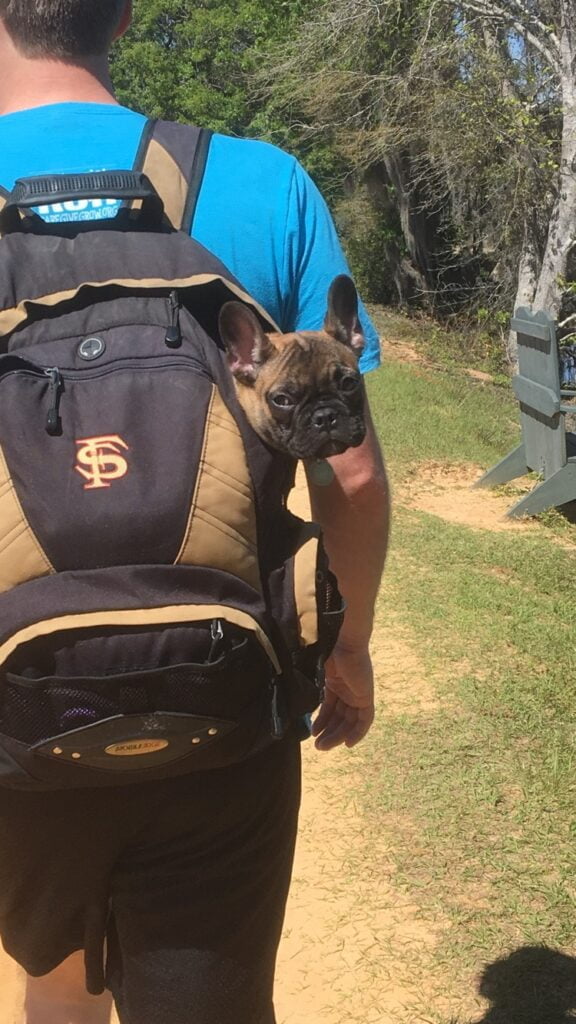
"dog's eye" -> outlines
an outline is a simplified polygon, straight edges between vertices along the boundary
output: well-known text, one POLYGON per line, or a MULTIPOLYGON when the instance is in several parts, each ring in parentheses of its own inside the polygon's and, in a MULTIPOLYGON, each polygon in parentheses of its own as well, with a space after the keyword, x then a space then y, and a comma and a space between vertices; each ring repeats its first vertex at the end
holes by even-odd
POLYGON ((346 394, 351 394, 356 391, 357 391, 360 385, 360 381, 358 377, 354 375, 346 375, 340 380, 339 385, 340 390, 346 394))
POLYGON ((285 409, 294 408, 295 403, 292 397, 286 393, 277 393, 270 397, 272 404, 278 408, 285 409))

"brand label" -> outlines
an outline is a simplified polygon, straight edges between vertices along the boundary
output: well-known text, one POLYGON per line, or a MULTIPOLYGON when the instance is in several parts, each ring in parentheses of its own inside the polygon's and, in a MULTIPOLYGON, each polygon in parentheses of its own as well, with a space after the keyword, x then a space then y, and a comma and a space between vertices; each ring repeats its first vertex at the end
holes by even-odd
POLYGON ((113 744, 105 748, 105 753, 114 756, 134 756, 143 755, 160 751, 166 749, 169 745, 169 741, 165 739, 136 739, 113 744))
POLYGON ((96 489, 109 487, 111 482, 125 476, 129 469, 128 462, 121 452, 129 450, 128 446, 119 435, 104 435, 75 441, 78 447, 75 469, 88 482, 84 485, 84 489, 96 489))

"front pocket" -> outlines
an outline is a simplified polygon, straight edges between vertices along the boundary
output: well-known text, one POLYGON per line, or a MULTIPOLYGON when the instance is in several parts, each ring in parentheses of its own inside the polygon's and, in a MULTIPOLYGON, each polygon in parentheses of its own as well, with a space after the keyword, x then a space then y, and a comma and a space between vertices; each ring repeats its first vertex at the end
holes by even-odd
POLYGON ((29 746, 117 717, 153 715, 158 712, 221 719, 233 722, 264 692, 272 675, 271 666, 259 645, 253 640, 246 637, 212 661, 174 664, 164 667, 104 676, 58 676, 33 678, 6 671, 0 708, 0 732, 29 746))
POLYGON ((191 566, 132 566, 63 574, 32 581, 0 597, 0 616, 6 629, 0 645, 0 773, 8 756, 22 767, 22 774, 10 767, 8 785, 39 785, 51 788, 112 784, 115 777, 129 782, 218 767, 243 760, 280 733, 275 724, 275 694, 281 669, 269 618, 259 594, 241 580, 223 573, 191 566))
MULTIPOLYGON (((213 383, 194 360, 167 355, 157 359, 146 358, 110 362, 97 370, 47 370, 12 355, 0 360, 0 448, 6 464, 5 477, 19 504, 16 517, 12 511, 0 524, 0 587, 4 573, 7 584, 22 582, 53 569, 58 572, 128 564, 174 564, 185 537, 201 454, 205 423, 213 392, 213 383), (28 531, 26 551, 35 553, 30 567, 14 568, 11 546, 24 543, 8 530, 14 526, 28 531), (38 568, 38 547, 44 560, 38 568)), ((9 498, 0 493, 4 506, 9 498)))

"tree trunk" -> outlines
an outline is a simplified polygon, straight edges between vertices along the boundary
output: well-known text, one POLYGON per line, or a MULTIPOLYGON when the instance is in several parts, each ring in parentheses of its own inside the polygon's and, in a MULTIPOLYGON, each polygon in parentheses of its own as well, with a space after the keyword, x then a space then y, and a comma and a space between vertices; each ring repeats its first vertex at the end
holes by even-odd
POLYGON ((394 189, 401 229, 411 266, 411 271, 408 275, 408 261, 404 258, 401 273, 405 281, 410 280, 414 296, 422 303, 430 305, 430 293, 434 290, 435 282, 430 271, 431 255, 429 241, 429 216, 424 204, 420 203, 410 180, 409 159, 396 152, 391 151, 384 155, 383 161, 388 178, 394 189))
POLYGON ((561 85, 563 120, 561 154, 558 195, 551 218, 546 247, 533 305, 537 309, 545 309, 557 318, 560 309, 562 297, 562 281, 566 276, 568 256, 576 241, 576 29, 576 13, 573 0, 561 0, 561 27, 560 38, 561 60, 561 85))
MULTIPOLYGON (((524 235, 522 249, 519 263, 517 289, 513 307, 514 311, 522 306, 532 306, 535 298, 541 261, 538 246, 536 228, 533 217, 526 217, 524 224, 524 235)), ((517 344, 516 333, 510 329, 508 336, 506 348, 507 359, 512 369, 517 371, 517 344)))
POLYGON ((398 226, 404 245, 396 233, 392 233, 383 243, 386 260, 400 307, 420 306, 429 289, 429 283, 418 264, 422 251, 422 241, 417 245, 413 224, 412 199, 405 162, 398 154, 388 154, 384 159, 370 166, 363 174, 363 181, 367 188, 371 201, 377 209, 384 211, 387 222, 398 226))

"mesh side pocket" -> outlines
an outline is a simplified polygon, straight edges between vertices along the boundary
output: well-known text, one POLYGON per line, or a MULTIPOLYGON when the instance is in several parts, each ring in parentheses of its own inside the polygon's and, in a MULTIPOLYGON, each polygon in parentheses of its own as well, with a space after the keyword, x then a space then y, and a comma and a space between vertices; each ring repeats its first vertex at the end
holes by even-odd
POLYGON ((288 558, 269 577, 269 588, 274 616, 290 658, 292 671, 289 684, 285 689, 286 703, 291 716, 297 718, 316 709, 322 698, 324 683, 324 663, 333 650, 344 618, 345 608, 334 574, 330 570, 318 526, 293 518, 288 558))
POLYGON ((345 604, 339 590, 335 576, 328 568, 318 571, 317 576, 318 612, 318 629, 319 637, 318 642, 323 658, 329 657, 336 643, 344 620, 345 610, 345 604))

